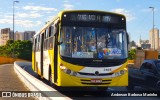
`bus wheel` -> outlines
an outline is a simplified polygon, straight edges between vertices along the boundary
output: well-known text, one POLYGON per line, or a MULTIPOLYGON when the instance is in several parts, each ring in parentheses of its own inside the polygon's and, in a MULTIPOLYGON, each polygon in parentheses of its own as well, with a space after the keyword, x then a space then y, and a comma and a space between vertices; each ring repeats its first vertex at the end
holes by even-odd
POLYGON ((37 78, 40 79, 41 79, 41 77, 37 72, 37 78))
POLYGON ((100 91, 106 92, 108 88, 109 87, 97 87, 97 90, 100 91))
POLYGON ((49 75, 49 80, 50 86, 53 86, 53 82, 52 79, 53 81, 52 76, 51 71, 49 75))

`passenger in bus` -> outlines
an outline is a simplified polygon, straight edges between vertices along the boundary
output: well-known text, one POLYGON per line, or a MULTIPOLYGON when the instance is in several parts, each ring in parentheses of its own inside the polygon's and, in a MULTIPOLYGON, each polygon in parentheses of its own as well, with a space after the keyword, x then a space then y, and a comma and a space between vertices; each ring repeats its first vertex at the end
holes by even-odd
POLYGON ((105 36, 101 36, 98 41, 100 42, 97 42, 98 48, 106 48, 106 41, 105 36))
POLYGON ((109 40, 107 44, 107 48, 116 48, 117 47, 116 42, 116 34, 112 33, 109 40))
POLYGON ((96 43, 95 42, 91 42, 89 46, 89 51, 93 51, 92 52, 96 51, 96 43))

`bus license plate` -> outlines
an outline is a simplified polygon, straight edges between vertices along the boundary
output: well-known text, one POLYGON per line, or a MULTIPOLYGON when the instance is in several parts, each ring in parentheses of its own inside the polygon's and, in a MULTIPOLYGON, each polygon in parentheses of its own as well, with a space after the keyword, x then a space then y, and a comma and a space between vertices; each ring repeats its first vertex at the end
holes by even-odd
POLYGON ((92 78, 91 83, 102 83, 102 80, 100 79, 93 79, 92 78))

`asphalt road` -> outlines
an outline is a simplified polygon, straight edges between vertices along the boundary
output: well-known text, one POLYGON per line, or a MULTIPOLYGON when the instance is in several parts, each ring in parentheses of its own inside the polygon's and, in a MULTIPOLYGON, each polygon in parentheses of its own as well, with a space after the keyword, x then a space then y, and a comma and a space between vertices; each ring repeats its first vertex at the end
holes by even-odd
POLYGON ((0 95, 0 100, 35 100, 35 98, 29 98, 23 97, 25 98, 19 98, 15 96, 14 98, 7 98, 1 97, 2 96, 2 92, 7 92, 11 91, 9 92, 16 91, 29 91, 29 90, 24 84, 18 77, 14 70, 13 64, 7 64, 3 65, 0 65, 0 95))

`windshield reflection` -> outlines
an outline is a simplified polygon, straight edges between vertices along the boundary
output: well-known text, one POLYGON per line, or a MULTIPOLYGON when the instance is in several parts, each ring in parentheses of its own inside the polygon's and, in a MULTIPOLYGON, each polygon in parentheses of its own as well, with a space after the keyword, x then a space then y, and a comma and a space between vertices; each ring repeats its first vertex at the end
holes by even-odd
POLYGON ((61 36, 61 41, 63 41, 63 44, 60 45, 60 52, 61 56, 63 56, 73 58, 86 58, 111 59, 120 59, 127 58, 127 50, 126 33, 124 30, 120 29, 113 29, 101 28, 83 27, 62 27, 61 36))

